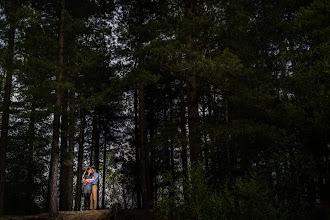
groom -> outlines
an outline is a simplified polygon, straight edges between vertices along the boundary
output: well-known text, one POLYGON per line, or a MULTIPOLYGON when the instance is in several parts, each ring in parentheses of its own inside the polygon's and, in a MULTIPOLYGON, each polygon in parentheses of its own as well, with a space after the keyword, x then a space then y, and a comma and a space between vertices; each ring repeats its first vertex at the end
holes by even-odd
POLYGON ((96 210, 97 206, 97 185, 98 183, 99 175, 96 171, 96 167, 92 165, 91 170, 94 177, 94 181, 92 181, 92 193, 90 199, 90 210, 96 210))

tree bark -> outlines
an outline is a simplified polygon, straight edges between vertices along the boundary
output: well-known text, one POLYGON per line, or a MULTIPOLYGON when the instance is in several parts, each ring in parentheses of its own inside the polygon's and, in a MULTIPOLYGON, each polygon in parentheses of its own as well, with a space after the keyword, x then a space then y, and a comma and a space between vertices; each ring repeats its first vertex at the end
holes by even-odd
POLYGON ((59 210, 62 211, 66 211, 67 205, 67 198, 68 194, 67 187, 68 161, 68 121, 67 106, 68 96, 68 92, 67 90, 63 92, 62 101, 62 105, 61 126, 61 136, 60 157, 60 169, 59 176, 60 174, 59 197, 59 210))
MULTIPOLYGON (((172 88, 172 84, 170 81, 169 86, 169 107, 170 113, 169 115, 170 123, 173 123, 173 101, 172 88)), ((175 178, 175 166, 174 162, 175 164, 174 157, 174 144, 172 140, 170 144, 171 160, 171 173, 173 178, 175 178)))
MULTIPOLYGON (((198 102, 197 81, 196 76, 192 73, 188 73, 187 82, 187 95, 188 117, 189 136, 190 156, 190 161, 193 166, 200 161, 200 139, 197 127, 199 118, 198 109, 198 102)), ((185 18, 190 21, 194 12, 196 1, 192 0, 185 0, 185 18)), ((191 34, 188 33, 186 37, 187 39, 187 44, 192 46, 189 47, 193 49, 193 42, 191 34)), ((189 59, 189 56, 186 57, 189 59)))
POLYGON ((182 79, 180 79, 180 124, 181 136, 182 142, 181 140, 182 146, 182 150, 181 154, 183 171, 183 176, 185 176, 187 171, 187 152, 186 129, 186 115, 185 111, 186 107, 185 108, 184 93, 184 84, 182 79))
MULTIPOLYGON (((34 97, 31 104, 30 123, 29 121, 28 135, 27 140, 28 138, 29 154, 29 163, 33 164, 34 156, 34 146, 35 132, 36 114, 36 103, 34 97)), ((30 165, 28 168, 32 170, 27 171, 29 172, 33 172, 30 165)))
MULTIPOLYGON (((230 138, 228 134, 226 142, 226 149, 227 153, 226 151, 227 157, 227 172, 229 176, 231 172, 231 159, 230 144, 229 145, 230 138)), ((228 101, 229 100, 225 99, 225 120, 227 128, 229 124, 229 114, 228 105, 228 101)))
POLYGON ((187 97, 188 115, 189 137, 190 155, 190 159, 191 163, 193 166, 199 162, 200 160, 200 135, 197 128, 199 119, 198 106, 197 85, 197 84, 195 76, 189 76, 188 79, 187 97))
POLYGON ((60 161, 61 159, 60 180, 60 201, 59 210, 66 211, 72 211, 73 193, 73 159, 74 141, 75 115, 75 89, 71 89, 69 93, 66 90, 65 103, 69 102, 69 113, 67 110, 67 105, 64 105, 63 116, 62 114, 61 149, 61 156, 60 161), (69 140, 69 145, 67 144, 69 140))
POLYGON ((103 176, 102 181, 103 179, 102 188, 102 209, 105 209, 105 188, 106 184, 105 186, 106 174, 106 161, 107 157, 106 159, 107 149, 107 132, 105 132, 104 135, 104 142, 103 159, 103 176))
POLYGON ((93 114, 92 125, 92 144, 90 146, 90 159, 89 166, 95 165, 94 164, 94 153, 95 137, 95 129, 96 131, 95 125, 96 127, 95 122, 96 124, 95 120, 95 116, 93 114))
MULTIPOLYGON (((166 88, 164 88, 163 91, 163 108, 164 122, 165 127, 168 122, 167 108, 166 95, 166 88)), ((170 165, 171 158, 170 149, 168 141, 166 141, 165 157, 166 159, 166 170, 171 170, 171 163, 170 165)))
POLYGON ((144 90, 144 85, 141 81, 139 84, 139 129, 140 133, 139 137, 140 143, 140 158, 141 180, 142 202, 142 208, 147 209, 150 207, 150 201, 151 201, 150 197, 149 176, 149 171, 148 169, 149 165, 148 156, 148 152, 146 148, 146 138, 147 140, 146 125, 145 105, 144 90))
MULTIPOLYGON (((27 173, 33 173, 35 168, 34 163, 34 148, 35 134, 36 114, 36 102, 34 96, 31 101, 31 111, 29 115, 29 119, 30 119, 28 127, 27 137, 26 137, 28 144, 28 156, 27 173)), ((29 201, 33 201, 33 195, 32 190, 35 186, 35 182, 32 178, 32 180, 27 176, 25 182, 26 180, 26 189, 28 189, 26 195, 26 200, 29 201)), ((32 213, 31 206, 26 206, 27 214, 31 214, 32 213)))
MULTIPOLYGON (((99 126, 100 128, 99 121, 99 116, 98 112, 95 112, 93 120, 94 126, 93 125, 94 141, 94 165, 96 168, 97 172, 99 172, 99 151, 100 146, 99 142, 100 136, 99 126)), ((99 208, 99 182, 98 180, 97 189, 97 208, 99 208)))
MULTIPOLYGON (((203 136, 204 146, 204 150, 205 166, 206 170, 208 170, 209 166, 209 151, 207 137, 205 133, 203 136)), ((206 114, 206 103, 205 96, 203 96, 203 102, 202 111, 203 117, 205 120, 206 114)))
POLYGON ((281 71, 280 80, 281 84, 282 94, 282 99, 285 101, 289 100, 288 99, 287 88, 284 81, 287 76, 287 65, 285 57, 286 44, 285 46, 284 43, 280 43, 280 53, 281 71))
POLYGON ((135 139, 135 154, 136 162, 135 160, 136 166, 136 184, 135 186, 137 195, 137 208, 141 208, 141 194, 140 185, 139 183, 141 182, 140 177, 140 161, 139 142, 139 129, 138 125, 139 121, 138 114, 138 96, 137 89, 135 89, 134 94, 134 123, 135 125, 134 129, 135 139))
POLYGON ((1 71, 0 78, 0 90, 2 93, 3 83, 5 77, 5 75, 3 72, 3 75, 1 71))
MULTIPOLYGON (((156 181, 156 173, 154 159, 154 155, 155 149, 154 151, 154 146, 150 146, 152 147, 148 150, 148 154, 150 154, 148 158, 150 158, 148 161, 149 165, 148 174, 149 178, 148 178, 150 182, 149 183, 148 187, 150 187, 149 189, 149 193, 150 201, 156 201, 157 199, 157 193, 153 190, 157 190, 157 186, 153 185, 156 181)), ((155 122, 155 111, 154 98, 151 94, 151 96, 149 96, 150 100, 148 103, 149 109, 149 118, 145 121, 149 121, 147 131, 149 128, 149 140, 153 140, 154 136, 155 136, 156 126, 157 126, 155 122)))
POLYGON ((80 112, 81 121, 79 138, 79 142, 78 159, 77 175, 75 199, 75 211, 79 211, 81 206, 81 188, 82 170, 83 157, 84 145, 84 139, 85 131, 84 133, 85 127, 85 113, 83 109, 81 109, 80 112))
POLYGON ((68 163, 67 184, 68 189, 67 190, 69 194, 67 198, 67 205, 66 209, 69 211, 73 210, 72 209, 73 203, 73 174, 74 156, 75 136, 76 121, 75 112, 75 88, 72 88, 69 93, 70 99, 69 111, 70 115, 69 116, 69 126, 70 124, 69 131, 69 150, 68 154, 69 158, 68 163))
POLYGON ((49 189, 50 193, 49 210, 51 216, 57 215, 58 211, 58 205, 57 201, 58 197, 57 188, 58 173, 59 155, 59 149, 60 119, 61 99, 61 95, 62 95, 61 91, 60 86, 64 72, 64 56, 63 52, 64 44, 64 39, 63 35, 64 31, 64 24, 65 4, 65 0, 62 0, 61 3, 60 21, 59 32, 59 64, 58 66, 59 72, 57 76, 56 75, 57 87, 55 90, 55 100, 56 98, 55 105, 54 113, 53 132, 52 151, 50 168, 49 179, 50 177, 49 189))
POLYGON ((16 30, 15 26, 11 22, 10 26, 8 40, 8 55, 6 65, 7 72, 6 73, 6 78, 4 95, 3 102, 3 109, 1 129, 0 163, 0 215, 4 214, 4 203, 5 187, 5 183, 6 155, 8 144, 8 130, 9 118, 10 104, 10 100, 12 84, 12 78, 14 70, 13 61, 14 52, 14 48, 15 30, 16 30))
POLYGON ((93 123, 94 141, 94 165, 96 168, 98 172, 99 169, 99 140, 100 136, 99 127, 99 117, 98 113, 94 113, 96 114, 93 117, 93 123))

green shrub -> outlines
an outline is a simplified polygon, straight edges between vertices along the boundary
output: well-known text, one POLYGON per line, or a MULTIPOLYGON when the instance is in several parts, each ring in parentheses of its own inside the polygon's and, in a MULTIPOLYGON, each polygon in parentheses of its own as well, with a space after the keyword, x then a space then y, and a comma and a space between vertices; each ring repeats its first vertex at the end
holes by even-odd
POLYGON ((193 169, 189 170, 188 174, 183 183, 183 193, 179 183, 174 183, 172 178, 169 175, 168 180, 171 184, 168 195, 158 202, 158 207, 161 212, 163 217, 166 218, 172 215, 178 219, 182 219, 186 220, 191 219, 209 220, 216 219, 292 219, 294 216, 302 218, 304 215, 301 211, 304 207, 298 208, 295 202, 299 198, 286 198, 285 202, 277 200, 273 185, 266 181, 260 175, 253 174, 237 178, 221 186, 211 187, 209 184, 209 178, 205 173, 201 165, 193 169), (294 204, 290 204, 291 199, 294 204), (298 210, 293 210, 294 206, 298 210))

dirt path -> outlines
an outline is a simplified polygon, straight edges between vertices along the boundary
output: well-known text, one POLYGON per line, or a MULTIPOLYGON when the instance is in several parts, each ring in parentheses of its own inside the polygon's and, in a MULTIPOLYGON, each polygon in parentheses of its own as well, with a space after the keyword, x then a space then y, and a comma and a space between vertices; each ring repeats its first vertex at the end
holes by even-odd
MULTIPOLYGON (((55 220, 77 220, 79 219, 84 220, 91 219, 96 220, 107 219, 107 215, 108 217, 111 213, 111 210, 92 210, 88 211, 59 211, 58 215, 55 220)), ((49 214, 47 213, 43 213, 43 214, 24 216, 6 216, 0 217, 1 220, 46 220, 50 219, 49 214)))
MULTIPOLYGON (((59 211, 58 216, 54 219, 59 220, 86 220, 90 219, 95 220, 104 220, 108 219, 113 220, 161 220, 161 218, 154 213, 148 210, 121 210, 115 213, 108 209, 109 210, 79 211, 59 211)), ((48 220, 51 218, 47 212, 42 214, 25 216, 4 216, 0 217, 0 220, 48 220)))

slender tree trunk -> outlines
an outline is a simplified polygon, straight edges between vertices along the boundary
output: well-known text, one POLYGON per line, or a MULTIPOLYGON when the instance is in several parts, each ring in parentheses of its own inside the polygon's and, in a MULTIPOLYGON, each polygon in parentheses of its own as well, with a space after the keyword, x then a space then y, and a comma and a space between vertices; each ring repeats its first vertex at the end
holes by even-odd
POLYGON ((139 183, 141 182, 140 177, 140 162, 139 143, 139 134, 138 129, 139 131, 138 125, 139 121, 138 120, 138 98, 137 89, 135 89, 134 94, 134 120, 135 126, 134 130, 135 134, 135 148, 136 166, 136 183, 135 188, 136 186, 137 200, 137 208, 141 208, 141 192, 140 185, 139 183))
POLYGON ((99 169, 99 140, 100 136, 99 127, 99 117, 98 113, 93 116, 93 123, 94 141, 94 165, 96 168, 98 172, 99 169))
MULTIPOLYGON (((164 88, 163 91, 163 107, 164 121, 165 126, 168 122, 167 108, 166 95, 166 88, 164 88)), ((170 149, 168 141, 166 141, 166 148, 165 152, 166 164, 166 170, 171 170, 170 157, 171 159, 170 150, 170 149)))
MULTIPOLYGON (((173 102, 172 98, 173 100, 172 89, 172 84, 170 81, 169 86, 169 91, 168 89, 169 95, 169 111, 170 109, 169 114, 170 112, 169 117, 170 123, 173 123, 173 103, 171 102, 173 102)), ((171 173, 173 178, 175 178, 175 172, 174 155, 174 145, 173 140, 170 145, 171 159, 171 173)))
POLYGON ((281 42, 280 49, 280 55, 281 69, 281 73, 280 77, 281 83, 282 95, 284 101, 287 101, 288 99, 287 92, 287 88, 284 81, 287 75, 287 69, 286 65, 287 65, 285 57, 285 51, 286 45, 285 45, 282 43, 281 42))
MULTIPOLYGON (((222 154, 220 147, 215 144, 216 139, 214 135, 212 134, 210 137, 211 141, 213 146, 211 150, 212 160, 213 160, 211 166, 212 166, 212 170, 222 172, 220 175, 224 176, 223 175, 222 173, 225 173, 224 167, 227 166, 224 164, 224 160, 221 158, 224 157, 220 154, 222 154)), ((212 93, 211 91, 210 97, 211 103, 209 103, 209 105, 211 109, 212 114, 212 118, 219 118, 220 116, 219 109, 215 107, 217 106, 214 104, 213 106, 212 103, 216 103, 216 92, 218 92, 219 91, 215 91, 212 93)))
POLYGON ((60 174, 59 197, 59 210, 62 211, 66 211, 68 191, 67 193, 67 181, 68 175, 67 177, 68 168, 67 164, 68 160, 68 121, 67 106, 68 96, 68 92, 67 90, 63 92, 62 101, 62 105, 61 126, 61 136, 60 157, 60 169, 59 176, 60 174))
MULTIPOLYGON (((231 172, 231 158, 230 145, 229 141, 230 143, 230 137, 228 133, 226 143, 227 164, 227 175, 230 176, 231 172)), ((225 121, 227 128, 229 124, 229 115, 228 104, 228 100, 226 96, 225 101, 225 121)))
MULTIPOLYGON (((217 164, 218 166, 216 158, 218 154, 217 155, 216 145, 214 142, 214 137, 212 133, 210 133, 210 140, 209 140, 211 144, 210 153, 210 168, 212 171, 212 172, 216 170, 217 164)), ((210 88, 210 92, 208 95, 208 110, 209 116, 213 119, 215 115, 215 111, 213 108, 212 102, 213 103, 214 103, 214 99, 212 93, 212 88, 210 88)))
MULTIPOLYGON (((174 183, 176 182, 175 170, 174 149, 174 142, 172 139, 170 143, 170 170, 172 178, 174 183)), ((172 89, 172 84, 171 82, 169 83, 168 92, 169 112, 169 119, 171 125, 173 122, 173 107, 172 100, 173 102, 172 89)), ((174 198, 175 194, 175 192, 174 191, 170 191, 169 196, 170 198, 174 198)), ((173 215, 173 210, 171 206, 171 215, 173 215)))
MULTIPOLYGON (((29 141, 28 140, 29 150, 29 163, 33 164, 34 156, 34 146, 35 132, 36 114, 36 104, 35 100, 32 100, 31 107, 30 119, 28 131, 28 137, 27 137, 29 141)), ((29 166, 29 172, 33 172, 33 170, 31 168, 31 166, 29 166)))
POLYGON ((1 129, 0 163, 0 215, 4 213, 4 201, 5 187, 5 183, 6 155, 8 144, 8 132, 9 118, 10 104, 10 100, 12 84, 12 78, 14 70, 13 62, 14 50, 14 45, 15 33, 16 27, 12 24, 10 24, 9 34, 8 39, 9 39, 8 48, 9 52, 6 61, 7 68, 6 74, 5 91, 3 101, 3 109, 1 129))
POLYGON ((190 159, 192 166, 200 161, 200 136, 198 132, 198 127, 197 129, 199 117, 198 108, 197 86, 196 77, 194 76, 189 76, 188 79, 187 97, 188 113, 189 138, 190 154, 190 159))
MULTIPOLYGON (((209 150, 207 142, 207 135, 205 134, 203 135, 204 143, 204 150, 205 166, 206 170, 208 170, 209 166, 209 150)), ((205 96, 203 96, 203 102, 202 111, 203 117, 205 120, 206 116, 206 103, 205 96)))
MULTIPOLYGON (((163 99, 162 97, 163 101, 163 108, 164 122, 165 126, 168 122, 167 106, 166 93, 166 88, 163 89, 163 95, 162 93, 163 99)), ((167 140, 166 142, 165 156, 166 160, 166 170, 171 170, 170 157, 171 159, 170 150, 169 143, 167 140)))
MULTIPOLYGON (((100 131, 99 126, 100 128, 100 122, 99 117, 100 117, 98 112, 95 112, 95 114, 93 120, 93 124, 95 119, 95 127, 93 127, 94 137, 94 165, 96 168, 97 172, 99 172, 99 157, 100 139, 100 131), (95 128, 95 132, 94 130, 95 128)), ((99 208, 99 182, 98 180, 97 189, 97 208, 99 208)))
MULTIPOLYGON (((33 173, 35 168, 34 163, 34 147, 35 133, 36 113, 36 103, 34 97, 31 102, 31 106, 30 119, 28 127, 27 137, 26 138, 28 141, 28 162, 27 173, 33 173)), ((26 200, 29 201, 33 201, 33 197, 32 190, 35 186, 35 182, 32 178, 32 180, 27 177, 25 181, 26 181, 26 200)), ((31 206, 27 206, 26 208, 26 212, 27 214, 31 214, 32 213, 31 206)))
MULTIPOLYGON (((188 117, 189 136, 190 156, 190 160, 192 165, 197 164, 200 160, 200 136, 197 127, 199 118, 198 109, 198 103, 197 80, 195 74, 189 74, 187 78, 187 95, 188 117)), ((185 0, 185 18, 190 21, 193 15, 196 2, 195 0, 185 0)), ((193 48, 193 41, 191 35, 187 33, 186 39, 187 37, 187 43, 191 45, 191 48, 193 48)))
POLYGON ((182 79, 180 79, 180 125, 182 144, 182 151, 181 156, 182 160, 183 174, 185 177, 187 170, 187 152, 186 130, 186 115, 185 111, 186 107, 185 108, 184 93, 184 84, 182 79))
POLYGON ((79 142, 78 159, 77 176, 77 180, 75 198, 75 210, 78 211, 80 210, 81 204, 81 189, 82 171, 83 158, 84 144, 84 139, 85 131, 84 133, 85 127, 85 113, 83 109, 81 109, 80 112, 81 121, 79 138, 79 142))
POLYGON ((73 189, 73 159, 74 139, 75 115, 74 117, 75 108, 74 110, 75 100, 74 89, 69 92, 66 91, 62 101, 66 104, 63 105, 62 121, 61 140, 61 147, 60 170, 60 199, 59 210, 64 211, 72 211, 73 189), (68 113, 67 109, 67 105, 68 97, 70 102, 70 109, 68 113), (68 143, 68 136, 69 138, 69 146, 68 143), (69 127, 67 126, 69 121, 69 127))
POLYGON ((70 98, 69 123, 70 127, 69 128, 69 141, 67 170, 68 168, 67 175, 67 190, 68 194, 67 199, 67 205, 66 210, 70 211, 72 210, 73 202, 73 171, 74 159, 75 131, 76 124, 75 111, 75 88, 71 89, 69 94, 70 98))
POLYGON ((140 143, 140 160, 141 178, 142 200, 142 207, 147 210, 150 206, 150 196, 149 177, 149 173, 148 169, 149 165, 148 158, 148 152, 146 148, 146 141, 147 137, 146 128, 145 104, 144 91, 144 85, 141 81, 139 84, 139 129, 140 133, 139 137, 140 143))
POLYGON ((2 74, 1 75, 2 71, 0 74, 0 91, 2 94, 3 83, 5 75, 4 73, 2 74))
POLYGON ((61 83, 63 75, 64 70, 63 65, 64 67, 64 58, 63 54, 64 42, 63 32, 64 32, 63 28, 64 24, 65 0, 62 0, 61 3, 60 24, 59 31, 59 64, 58 66, 59 72, 56 78, 58 84, 55 90, 55 99, 56 97, 54 115, 53 130, 52 153, 51 157, 50 172, 49 174, 50 178, 50 184, 49 189, 50 193, 49 210, 51 216, 57 215, 58 211, 58 205, 57 201, 58 197, 57 188, 58 173, 59 155, 59 148, 60 120, 61 98, 62 93, 61 92, 59 84, 61 83))
POLYGON ((103 159, 103 176, 102 181, 103 179, 102 188, 102 209, 105 209, 105 188, 106 184, 105 186, 106 174, 106 161, 107 157, 106 159, 107 149, 107 132, 105 132, 104 135, 104 142, 103 159))
POLYGON ((95 115, 93 115, 92 124, 92 143, 90 147, 90 160, 89 164, 90 166, 94 165, 94 154, 95 138, 96 124, 95 115))
MULTIPOLYGON (((153 183, 156 176, 155 173, 153 156, 154 151, 154 147, 152 145, 151 148, 148 152, 150 153, 149 166, 148 170, 149 172, 149 181, 150 181, 148 186, 150 186, 149 192, 150 200, 151 202, 152 200, 156 201, 156 198, 153 196, 156 196, 156 194, 154 194, 154 187, 153 183)), ((154 118, 155 116, 154 105, 154 101, 152 96, 150 96, 149 111, 150 118, 149 119, 150 123, 149 123, 150 139, 151 141, 154 137, 155 133, 155 122, 154 118)))

